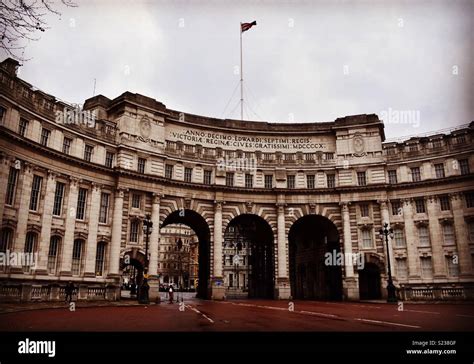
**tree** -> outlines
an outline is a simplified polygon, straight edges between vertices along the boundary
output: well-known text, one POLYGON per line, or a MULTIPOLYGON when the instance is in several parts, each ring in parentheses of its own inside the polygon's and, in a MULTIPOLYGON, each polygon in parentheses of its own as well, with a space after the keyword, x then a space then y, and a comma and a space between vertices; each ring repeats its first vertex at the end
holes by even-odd
POLYGON ((0 49, 2 49, 10 56, 20 61, 25 61, 22 54, 25 48, 25 40, 30 41, 36 41, 40 39, 38 33, 43 32, 49 29, 45 20, 48 15, 53 14, 60 16, 61 14, 57 9, 57 5, 62 5, 69 7, 76 7, 77 5, 71 0, 60 0, 60 4, 55 0, 0 0, 0 49))

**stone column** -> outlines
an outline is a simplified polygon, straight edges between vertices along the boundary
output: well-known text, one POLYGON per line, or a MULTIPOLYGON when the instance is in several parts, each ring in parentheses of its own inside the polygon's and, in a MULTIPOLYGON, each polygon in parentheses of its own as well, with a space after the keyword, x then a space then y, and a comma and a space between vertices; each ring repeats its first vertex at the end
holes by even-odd
POLYGON ((403 199, 403 214, 405 230, 405 234, 407 249, 407 254, 409 275, 408 278, 411 279, 420 279, 421 275, 420 270, 420 264, 418 251, 417 244, 417 231, 413 219, 413 212, 412 199, 403 199))
POLYGON ((116 278, 119 274, 120 256, 121 245, 122 229, 123 208, 124 194, 125 190, 118 188, 115 192, 115 197, 113 211, 112 234, 111 241, 111 245, 109 257, 109 275, 116 278))
POLYGON ((291 288, 289 282, 288 266, 287 243, 286 231, 285 210, 285 203, 276 203, 277 213, 277 237, 278 271, 278 275, 276 285, 276 298, 281 299, 289 299, 291 295, 291 288))
MULTIPOLYGON (((378 202, 380 205, 382 225, 386 222, 389 224, 389 228, 391 227, 390 223, 390 219, 388 205, 388 200, 379 200, 378 202)), ((396 271, 394 254, 393 249, 393 241, 389 236, 388 243, 389 251, 391 271, 393 279, 396 279, 396 271)), ((384 238, 383 244, 384 248, 385 255, 387 258, 387 245, 384 238)), ((388 263, 387 261, 386 273, 388 277, 388 263)))
MULTIPOLYGON (((72 259, 74 240, 75 225, 76 219, 76 214, 78 195, 78 185, 81 181, 79 179, 71 177, 70 180, 68 197, 67 204, 67 208, 65 220, 65 229, 64 238, 62 242, 62 250, 61 261, 60 276, 71 276, 72 264, 72 259)), ((52 212, 52 207, 50 211, 52 212)))
POLYGON ((5 204, 6 187, 7 185, 10 168, 11 162, 10 164, 10 159, 6 154, 2 153, 0 155, 1 160, 0 165, 0 186, 4 186, 0 189, 0 226, 2 225, 3 215, 5 204))
POLYGON ((98 226, 100 205, 101 193, 101 186, 95 183, 92 183, 90 209, 88 215, 88 235, 86 251, 85 277, 95 277, 95 264, 97 248, 97 244, 98 226))
MULTIPOLYGON (((19 211, 16 230, 16 238, 14 242, 13 250, 17 252, 23 252, 27 231, 28 215, 31 193, 33 174, 33 169, 31 165, 24 163, 23 166, 23 174, 21 180, 21 187, 17 189, 16 196, 19 196, 19 211)), ((2 206, 4 206, 5 198, 5 193, 3 193, 3 197, 1 201, 2 206)), ((7 167, 7 180, 9 175, 10 164, 7 167)), ((5 182, 5 188, 0 188, 0 190, 6 191, 6 186, 7 182, 5 182)))
POLYGON ((38 263, 36 267, 35 274, 47 274, 47 262, 50 242, 52 221, 52 217, 57 174, 49 170, 47 178, 46 185, 42 218, 41 225, 41 232, 39 241, 38 256, 38 263))
POLYGON ((151 218, 153 225, 153 230, 150 236, 149 247, 149 254, 150 254, 148 271, 149 277, 148 283, 150 287, 149 294, 150 300, 155 301, 159 296, 159 281, 157 276, 158 274, 158 259, 159 249, 160 227, 160 201, 161 195, 154 192, 152 199, 152 209, 151 218))
POLYGON ((460 278, 467 277, 471 277, 473 273, 471 262, 471 255, 469 245, 469 235, 466 222, 464 216, 463 195, 459 193, 450 195, 452 206, 455 233, 458 257, 459 257, 459 266, 460 278))
POLYGON ((213 276, 211 289, 212 291, 212 299, 221 300, 225 298, 225 288, 223 284, 223 268, 222 264, 223 252, 222 215, 222 209, 223 201, 215 201, 214 226, 214 231, 213 248, 214 252, 213 257, 213 276))
POLYGON ((446 267, 444 257, 443 246, 442 248, 443 241, 442 236, 443 236, 440 224, 438 219, 439 213, 438 202, 438 198, 434 196, 430 196, 427 200, 427 210, 429 222, 429 226, 430 242, 432 251, 432 255, 433 271, 434 279, 442 277, 446 277, 446 267))
MULTIPOLYGON (((349 264, 344 266, 345 270, 345 275, 343 285, 345 298, 348 300, 359 300, 359 291, 358 280, 354 273, 354 266, 349 264)), ((349 208, 350 202, 340 202, 343 227, 343 238, 344 254, 352 255, 352 249, 351 228, 350 221, 349 208)))

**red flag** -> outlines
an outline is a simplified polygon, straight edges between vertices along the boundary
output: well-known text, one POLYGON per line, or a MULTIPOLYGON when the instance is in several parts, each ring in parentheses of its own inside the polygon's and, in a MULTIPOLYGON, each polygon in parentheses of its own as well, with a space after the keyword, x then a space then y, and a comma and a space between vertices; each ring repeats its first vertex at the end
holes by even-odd
POLYGON ((241 32, 244 32, 248 30, 253 26, 255 25, 255 26, 257 25, 256 21, 254 21, 250 23, 241 23, 241 32))

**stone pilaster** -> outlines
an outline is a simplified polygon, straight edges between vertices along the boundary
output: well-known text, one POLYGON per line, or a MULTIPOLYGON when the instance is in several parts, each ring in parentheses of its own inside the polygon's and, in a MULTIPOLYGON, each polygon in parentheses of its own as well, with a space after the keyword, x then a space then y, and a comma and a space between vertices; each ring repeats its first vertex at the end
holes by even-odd
POLYGON ((446 267, 444 257, 443 246, 442 248, 443 240, 443 236, 440 224, 438 219, 440 211, 438 207, 438 198, 435 196, 431 196, 427 198, 427 209, 429 225, 430 242, 432 251, 432 257, 433 271, 434 279, 442 277, 446 277, 446 267))
POLYGON ((86 258, 85 271, 84 276, 91 277, 95 277, 95 264, 97 248, 97 244, 98 226, 100 205, 101 191, 101 186, 95 183, 92 183, 91 198, 90 208, 88 216, 88 236, 86 250, 86 258))
POLYGON ((225 289, 223 283, 223 268, 222 264, 223 254, 223 250, 222 217, 222 213, 223 201, 215 201, 214 222, 214 232, 213 247, 214 251, 213 258, 214 263, 213 268, 213 276, 211 289, 212 291, 212 299, 220 300, 225 298, 225 289))
POLYGON ((5 201, 6 187, 7 185, 10 168, 10 158, 5 154, 1 153, 0 158, 0 186, 4 186, 0 189, 0 226, 2 225, 4 208, 5 206, 5 201))
POLYGON ((276 203, 277 215, 277 237, 278 271, 278 276, 276 282, 276 298, 281 299, 289 299, 291 295, 291 290, 289 282, 288 266, 287 243, 286 231, 285 210, 285 203, 276 203))
POLYGON ((409 279, 420 279, 421 273, 419 257, 417 245, 418 245, 418 236, 416 228, 413 219, 413 207, 411 199, 403 199, 403 214, 405 230, 405 234, 407 249, 408 266, 409 274, 409 279))
POLYGON ((115 192, 113 211, 112 232, 110 253, 109 256, 109 275, 114 276, 119 276, 120 254, 121 245, 122 227, 123 209, 124 195, 125 189, 118 188, 115 192))
MULTIPOLYGON (((29 206, 31 194, 31 190, 33 177, 33 169, 31 165, 24 163, 23 166, 23 171, 21 188, 17 189, 17 197, 19 193, 19 211, 22 213, 18 213, 17 219, 16 238, 14 242, 13 250, 17 252, 23 252, 27 232, 28 216, 29 206)), ((5 199, 5 194, 1 201, 3 206, 5 199)), ((7 179, 8 177, 9 167, 8 165, 7 174, 7 179)), ((6 188, 0 188, 2 190, 6 190, 6 188)))
MULTIPOLYGON (((354 269, 353 265, 344 265, 345 275, 343 285, 345 298, 349 300, 359 300, 359 292, 358 281, 354 274, 354 269)), ((340 202, 341 209, 341 213, 343 226, 343 238, 344 254, 352 254, 352 249, 351 230, 349 208, 350 202, 340 202)))
POLYGON ((161 195, 154 192, 152 202, 152 207, 151 220, 153 224, 153 230, 150 236, 149 247, 149 254, 150 254, 148 271, 149 277, 148 281, 150 288, 149 293, 149 297, 151 301, 155 301, 159 296, 159 283, 157 275, 158 275, 158 261, 159 249, 160 227, 160 201, 161 195))
POLYGON ((469 277, 473 275, 473 271, 471 261, 471 255, 469 245, 469 235, 466 222, 464 216, 463 195, 458 193, 450 195, 452 207, 455 233, 457 248, 459 259, 459 270, 461 278, 464 277, 469 277))

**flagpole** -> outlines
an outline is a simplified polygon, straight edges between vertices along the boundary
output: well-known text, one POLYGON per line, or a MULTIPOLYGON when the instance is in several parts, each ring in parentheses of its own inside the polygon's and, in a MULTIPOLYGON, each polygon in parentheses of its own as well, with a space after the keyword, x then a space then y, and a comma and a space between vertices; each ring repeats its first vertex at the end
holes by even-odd
POLYGON ((241 77, 240 79, 241 97, 240 102, 241 100, 241 119, 243 122, 243 69, 242 58, 243 60, 242 53, 242 23, 240 23, 240 73, 241 77))

